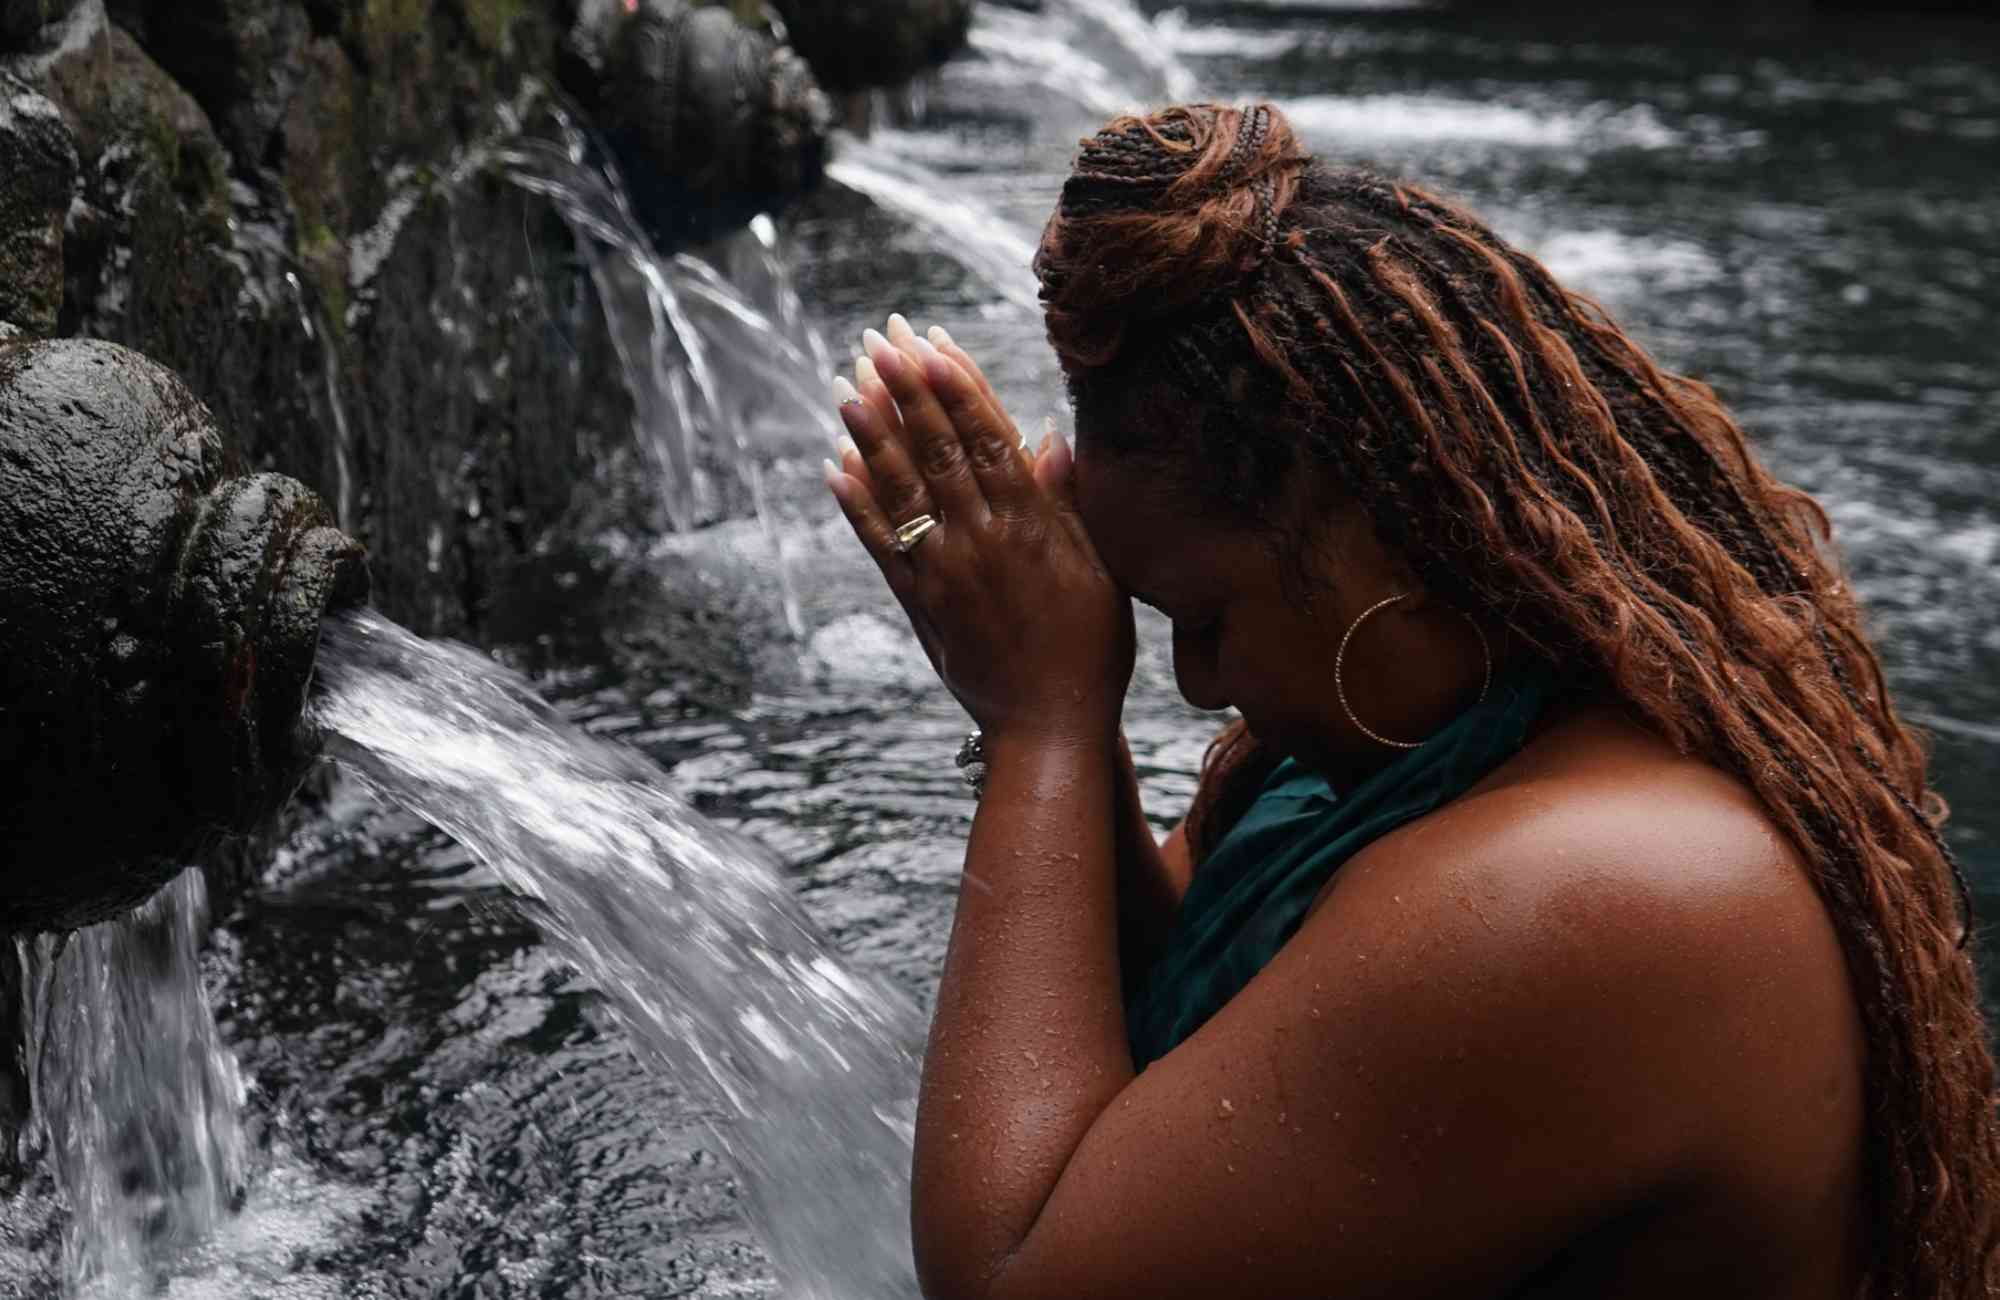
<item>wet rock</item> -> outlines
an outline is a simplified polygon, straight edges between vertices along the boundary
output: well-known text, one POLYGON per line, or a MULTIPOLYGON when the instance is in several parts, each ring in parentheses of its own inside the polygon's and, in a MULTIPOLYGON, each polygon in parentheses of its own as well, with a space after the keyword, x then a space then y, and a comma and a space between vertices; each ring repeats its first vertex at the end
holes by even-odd
POLYGON ((679 0, 645 0, 612 28, 595 97, 598 119, 622 164, 643 213, 663 238, 674 243, 709 237, 760 212, 778 209, 819 181, 832 111, 804 62, 768 34, 743 26, 725 7, 693 8, 679 0))
POLYGON ((228 260, 228 158, 201 107, 151 60, 127 32, 107 25, 88 41, 34 62, 36 87, 59 107, 75 142, 80 165, 76 201, 69 209, 64 234, 63 333, 90 333, 122 340, 141 340, 172 364, 177 350, 198 354, 213 345, 213 339, 196 348, 152 347, 163 339, 200 331, 214 305, 233 303, 241 280, 228 260))
POLYGON ((973 0, 857 0, 851 3, 828 3, 824 0, 771 0, 783 21, 788 40, 806 58, 822 85, 836 93, 905 83, 945 60, 963 46, 972 18, 973 0))
POLYGON ((0 322, 10 323, 18 333, 47 334, 55 331, 63 290, 63 228, 79 163, 70 135, 56 107, 21 81, 0 72, 0 260, 0 322))
POLYGON ((359 545, 332 527, 329 512, 303 485, 275 474, 228 474, 222 439, 206 409, 170 371, 125 348, 99 341, 59 340, 0 345, 0 671, 0 765, 13 775, 0 791, 0 841, 9 844, 9 872, 0 901, 0 933, 77 927, 130 907, 223 838, 252 830, 285 802, 318 748, 302 709, 323 615, 366 599, 367 575, 359 545))
POLYGON ((197 99, 235 156, 262 160, 271 155, 273 138, 304 72, 303 53, 314 33, 305 7, 294 0, 112 0, 113 20, 134 34, 154 61, 197 99))

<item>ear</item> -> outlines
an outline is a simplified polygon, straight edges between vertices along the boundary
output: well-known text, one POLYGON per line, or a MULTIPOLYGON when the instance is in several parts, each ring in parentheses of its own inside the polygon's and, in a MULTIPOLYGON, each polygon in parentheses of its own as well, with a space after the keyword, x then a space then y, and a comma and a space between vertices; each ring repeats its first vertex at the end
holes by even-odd
POLYGON ((1401 615, 1423 608, 1435 600, 1410 559, 1382 536, 1367 508, 1343 494, 1318 507, 1318 524, 1304 540, 1304 557, 1315 585, 1343 594, 1348 601, 1366 604, 1397 594, 1405 597, 1394 607, 1401 615))

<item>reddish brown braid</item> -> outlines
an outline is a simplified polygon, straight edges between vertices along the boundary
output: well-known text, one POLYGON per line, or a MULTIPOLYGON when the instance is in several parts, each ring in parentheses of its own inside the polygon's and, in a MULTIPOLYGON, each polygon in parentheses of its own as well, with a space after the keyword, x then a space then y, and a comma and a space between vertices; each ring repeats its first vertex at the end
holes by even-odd
MULTIPOLYGON (((1962 915, 1964 880, 1939 834, 1945 807, 1928 785, 1924 748, 1898 716, 1815 502, 1771 477, 1710 387, 1659 368, 1605 313, 1463 211, 1417 188, 1309 158, 1277 109, 1195 105, 1113 122, 1084 145, 1036 255, 1049 333, 1064 366, 1087 448, 1146 457, 1203 508, 1239 526, 1257 525, 1306 479, 1366 508, 1379 534, 1441 596, 1510 630, 1528 651, 1597 681, 1676 746, 1740 776, 1801 851, 1839 934, 1866 1034, 1872 1297, 1972 1297, 2000 1293, 2000 1147, 1992 1062, 1962 915)), ((1198 854, 1235 818, 1274 759, 1238 724, 1212 745, 1188 826, 1198 854)))

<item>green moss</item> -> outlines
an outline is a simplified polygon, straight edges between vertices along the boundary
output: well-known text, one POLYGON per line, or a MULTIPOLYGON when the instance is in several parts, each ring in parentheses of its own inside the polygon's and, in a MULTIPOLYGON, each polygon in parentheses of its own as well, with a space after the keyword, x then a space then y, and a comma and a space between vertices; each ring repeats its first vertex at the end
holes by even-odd
POLYGON ((514 53, 513 31, 516 24, 526 12, 526 0, 462 0, 468 25, 474 40, 484 49, 503 58, 511 57, 514 53))
POLYGON ((427 0, 365 0, 360 16, 359 44, 376 75, 407 75, 406 71, 396 66, 395 56, 399 49, 425 40, 429 8, 427 0))
POLYGON ((347 302, 347 256, 345 246, 333 230, 323 223, 303 230, 299 239, 299 259, 313 283, 322 306, 326 324, 338 341, 344 333, 347 302))

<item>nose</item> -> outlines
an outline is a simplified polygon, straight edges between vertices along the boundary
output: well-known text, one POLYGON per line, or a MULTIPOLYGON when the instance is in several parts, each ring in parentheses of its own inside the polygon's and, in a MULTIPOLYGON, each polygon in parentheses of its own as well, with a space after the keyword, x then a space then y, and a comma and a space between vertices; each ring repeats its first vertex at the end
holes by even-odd
POLYGON ((1208 711, 1219 711, 1230 706, 1228 694, 1222 687, 1213 647, 1201 638, 1190 636, 1177 622, 1173 635, 1173 657, 1177 686, 1184 699, 1196 708, 1208 711))

